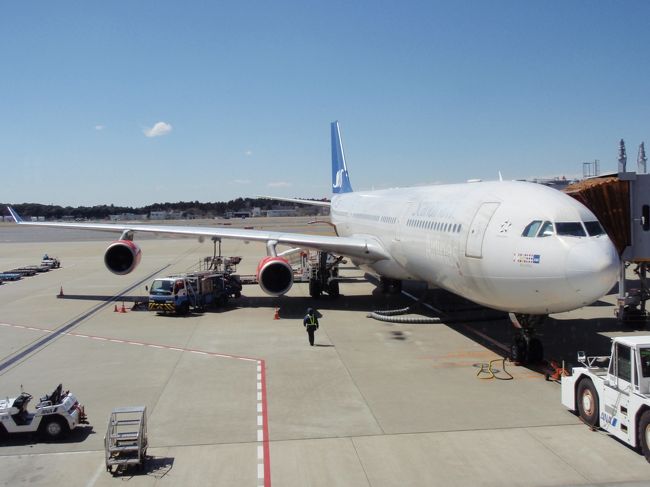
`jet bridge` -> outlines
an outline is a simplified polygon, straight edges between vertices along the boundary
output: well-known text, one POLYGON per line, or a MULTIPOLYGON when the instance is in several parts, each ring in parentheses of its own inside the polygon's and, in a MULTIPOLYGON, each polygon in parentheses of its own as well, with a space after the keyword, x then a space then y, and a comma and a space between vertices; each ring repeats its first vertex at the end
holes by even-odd
POLYGON ((617 316, 621 322, 645 322, 648 318, 646 303, 650 296, 650 283, 647 278, 650 267, 650 176, 647 172, 647 161, 643 142, 639 148, 637 163, 637 172, 627 172, 627 159, 624 142, 622 139, 619 146, 618 175, 589 179, 567 187, 565 191, 588 207, 598 218, 615 245, 621 258, 621 268, 619 278, 619 288, 617 316), (627 268, 632 266, 641 286, 637 288, 628 287, 625 278, 627 268))

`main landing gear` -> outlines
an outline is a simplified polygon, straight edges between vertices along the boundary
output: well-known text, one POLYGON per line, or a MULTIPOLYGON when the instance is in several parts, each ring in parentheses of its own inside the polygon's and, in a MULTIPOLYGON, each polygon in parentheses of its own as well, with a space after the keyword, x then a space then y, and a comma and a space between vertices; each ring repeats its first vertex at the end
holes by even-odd
POLYGON ((522 364, 533 364, 541 362, 543 358, 543 346, 540 340, 535 335, 535 327, 541 325, 548 317, 548 315, 530 315, 514 314, 510 313, 510 318, 516 329, 515 334, 511 348, 511 361, 522 364))
POLYGON ((380 277, 380 289, 382 293, 389 294, 399 294, 402 289, 402 281, 397 279, 391 279, 384 277, 380 277))

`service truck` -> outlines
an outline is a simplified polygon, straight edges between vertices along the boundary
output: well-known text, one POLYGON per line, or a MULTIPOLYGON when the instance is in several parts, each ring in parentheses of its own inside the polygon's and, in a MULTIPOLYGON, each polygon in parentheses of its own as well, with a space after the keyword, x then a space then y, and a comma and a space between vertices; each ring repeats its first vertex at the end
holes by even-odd
POLYGON ((149 290, 148 310, 163 313, 187 314, 192 310, 201 311, 210 307, 224 306, 230 296, 238 297, 241 292, 241 284, 236 276, 219 272, 199 272, 195 273, 184 274, 154 279, 149 290))
POLYGON ((584 352, 578 352, 578 360, 583 367, 574 367, 571 375, 562 377, 561 394, 562 404, 572 411, 576 411, 584 422, 594 428, 599 427, 631 446, 639 449, 650 463, 650 336, 613 337, 610 356, 586 356, 584 352))

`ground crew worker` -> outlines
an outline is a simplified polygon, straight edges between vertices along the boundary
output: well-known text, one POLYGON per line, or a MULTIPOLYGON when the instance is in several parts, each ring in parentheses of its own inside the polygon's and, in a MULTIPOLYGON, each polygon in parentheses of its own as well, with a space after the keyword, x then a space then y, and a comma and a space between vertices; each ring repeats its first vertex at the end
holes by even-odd
POLYGON ((315 312, 313 308, 308 308, 307 313, 304 318, 303 322, 303 326, 305 327, 309 337, 310 346, 314 346, 314 338, 315 332, 319 327, 318 319, 315 315, 315 312))

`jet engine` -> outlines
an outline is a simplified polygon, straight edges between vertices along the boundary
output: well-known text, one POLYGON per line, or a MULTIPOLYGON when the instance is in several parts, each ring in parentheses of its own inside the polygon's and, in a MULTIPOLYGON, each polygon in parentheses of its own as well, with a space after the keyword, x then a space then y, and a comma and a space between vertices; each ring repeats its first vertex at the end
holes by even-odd
POLYGON ((113 274, 124 275, 129 273, 135 269, 139 263, 141 258, 141 248, 131 240, 119 240, 110 244, 105 253, 104 260, 106 266, 113 274))
POLYGON ((257 272, 257 277, 259 284, 263 291, 272 296, 278 296, 284 294, 289 291, 293 283, 293 271, 287 260, 281 257, 273 256, 263 258, 258 265, 257 272))

